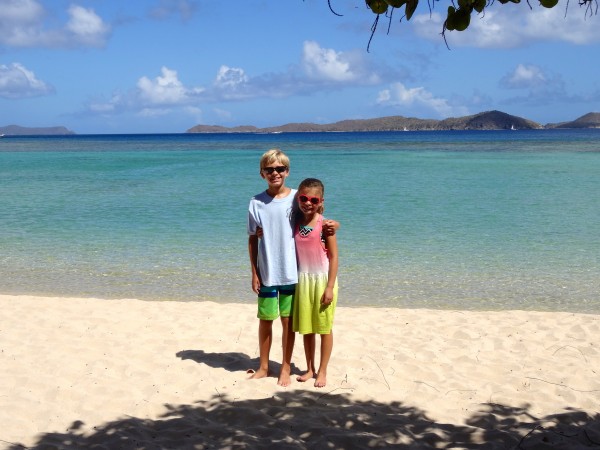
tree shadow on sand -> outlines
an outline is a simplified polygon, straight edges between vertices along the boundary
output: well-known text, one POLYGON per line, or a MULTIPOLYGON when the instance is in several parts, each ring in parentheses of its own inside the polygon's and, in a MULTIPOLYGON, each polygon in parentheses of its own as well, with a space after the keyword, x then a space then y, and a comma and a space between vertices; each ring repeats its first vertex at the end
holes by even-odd
MULTIPOLYGON (((125 417, 91 428, 76 420, 65 433, 48 433, 41 435, 32 449, 147 449, 263 448, 302 449, 395 448, 404 449, 452 448, 475 449, 547 449, 600 448, 600 414, 593 416, 575 410, 542 418, 535 418, 526 407, 521 408, 487 403, 464 424, 439 423, 429 419, 424 412, 398 402, 386 403, 353 400, 349 395, 338 389, 327 393, 316 393, 298 390, 279 393, 269 398, 238 401, 234 398, 220 395, 188 405, 165 405, 165 413, 157 420, 132 417, 125 417)), ((23 446, 14 443, 8 450, 23 450, 23 446)))

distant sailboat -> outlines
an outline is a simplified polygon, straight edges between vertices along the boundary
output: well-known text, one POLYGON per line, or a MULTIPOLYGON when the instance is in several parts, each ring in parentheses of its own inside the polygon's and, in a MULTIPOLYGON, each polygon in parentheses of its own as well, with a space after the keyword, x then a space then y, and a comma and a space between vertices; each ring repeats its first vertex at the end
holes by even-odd
POLYGON ((511 124, 511 128, 510 129, 514 131, 515 130, 517 130, 517 128, 515 128, 514 124, 511 124))

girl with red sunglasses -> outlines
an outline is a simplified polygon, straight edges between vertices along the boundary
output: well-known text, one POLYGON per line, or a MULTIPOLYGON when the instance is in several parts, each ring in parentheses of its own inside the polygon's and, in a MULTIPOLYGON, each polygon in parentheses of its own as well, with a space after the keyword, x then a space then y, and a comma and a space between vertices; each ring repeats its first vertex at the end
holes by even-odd
POLYGON ((309 178, 301 182, 296 195, 294 221, 294 236, 298 266, 298 276, 292 316, 294 332, 302 333, 307 367, 307 371, 296 379, 303 382, 316 377, 314 386, 320 388, 326 385, 327 368, 333 348, 333 323, 338 291, 337 277, 338 267, 338 250, 336 236, 322 233, 324 204, 324 185, 319 179, 309 178), (316 334, 321 335, 320 360, 318 371, 315 365, 316 334))

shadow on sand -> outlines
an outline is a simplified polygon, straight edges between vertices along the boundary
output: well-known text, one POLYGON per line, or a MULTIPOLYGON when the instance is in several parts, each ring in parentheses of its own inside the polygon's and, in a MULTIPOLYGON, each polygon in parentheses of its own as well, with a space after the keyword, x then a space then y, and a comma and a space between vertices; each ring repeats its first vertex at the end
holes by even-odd
MULTIPOLYGON (((465 424, 438 423, 431 420, 419 409, 398 402, 386 403, 353 400, 345 393, 338 390, 322 393, 293 390, 279 393, 269 398, 237 401, 226 396, 219 395, 187 405, 165 405, 165 412, 159 419, 153 420, 135 417, 125 417, 91 428, 78 421, 73 422, 65 433, 45 433, 40 436, 33 449, 162 449, 246 448, 309 449, 390 448, 410 449, 443 448, 484 449, 552 449, 600 448, 600 413, 593 416, 575 410, 540 418, 534 417, 528 409, 496 404, 483 404, 480 411, 473 414, 465 424)), ((8 450, 23 450, 23 445, 12 444, 8 450)))
MULTIPOLYGON (((251 358, 247 355, 240 352, 216 353, 206 352, 202 350, 182 350, 175 355, 183 360, 190 360, 207 365, 214 368, 222 368, 231 372, 246 372, 249 370, 256 370, 259 366, 259 358, 251 358)), ((269 362, 269 370, 271 374, 279 374, 282 365, 271 360, 269 362)), ((291 374, 302 374, 301 370, 293 363, 291 365, 291 374)))

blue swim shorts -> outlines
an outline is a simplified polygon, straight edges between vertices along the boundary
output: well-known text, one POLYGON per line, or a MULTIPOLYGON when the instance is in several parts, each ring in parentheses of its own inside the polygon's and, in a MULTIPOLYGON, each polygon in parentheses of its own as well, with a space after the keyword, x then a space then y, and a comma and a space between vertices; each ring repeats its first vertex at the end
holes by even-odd
POLYGON ((290 284, 292 285, 272 286, 261 286, 258 296, 258 312, 257 317, 262 320, 274 320, 280 316, 286 318, 291 316, 296 284, 290 284))

